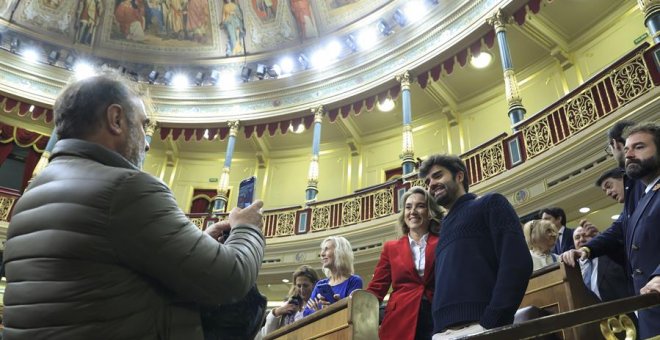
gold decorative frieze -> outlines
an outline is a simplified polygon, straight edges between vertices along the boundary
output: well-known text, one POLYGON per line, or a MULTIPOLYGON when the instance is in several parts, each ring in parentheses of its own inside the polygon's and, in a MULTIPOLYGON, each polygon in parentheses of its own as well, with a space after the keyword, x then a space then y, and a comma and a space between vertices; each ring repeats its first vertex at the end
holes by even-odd
POLYGON ((594 98, 591 89, 587 89, 574 98, 572 98, 565 103, 564 108, 568 120, 568 124, 571 134, 578 132, 590 125, 598 119, 598 114, 594 98))
POLYGON ((342 209, 342 224, 351 224, 355 223, 360 222, 361 212, 361 203, 358 197, 343 202, 342 209))
POLYGON ((481 166, 484 178, 489 178, 505 171, 506 170, 504 154, 502 143, 497 143, 479 153, 481 162, 481 166))
POLYGON ((541 119, 529 125, 522 130, 527 153, 530 158, 535 156, 551 148, 553 144, 552 142, 549 125, 546 119, 541 119))
POLYGON ((10 211, 16 199, 17 198, 9 197, 4 197, 0 196, 0 221, 8 221, 10 211))
POLYGON ((190 221, 201 230, 202 229, 203 229, 205 217, 193 217, 195 218, 190 218, 190 221))
POLYGON ((295 219, 295 215, 296 215, 295 211, 286 211, 288 212, 279 213, 277 216, 277 221, 276 225, 275 236, 289 236, 294 234, 295 219))
POLYGON ((374 194, 374 217, 380 217, 389 215, 393 213, 393 196, 392 191, 389 187, 385 190, 380 190, 374 194))
POLYGON ((638 54, 635 58, 631 60, 622 66, 614 70, 611 75, 611 79, 614 87, 617 98, 622 104, 626 103, 636 98, 641 94, 646 92, 652 88, 651 77, 645 64, 642 54, 638 54))
POLYGON ((330 206, 322 206, 312 209, 311 230, 313 231, 317 231, 329 229, 330 225, 330 206))

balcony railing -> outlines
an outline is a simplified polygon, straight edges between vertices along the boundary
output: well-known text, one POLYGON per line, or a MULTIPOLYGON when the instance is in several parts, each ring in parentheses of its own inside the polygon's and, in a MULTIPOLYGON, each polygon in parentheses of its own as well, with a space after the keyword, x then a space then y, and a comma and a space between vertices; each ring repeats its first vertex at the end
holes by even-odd
POLYGON ((19 191, 12 189, 0 187, 0 222, 8 222, 12 210, 15 202, 20 196, 19 191))
POLYGON ((523 163, 528 159, 538 156, 582 131, 626 104, 642 96, 660 84, 660 75, 657 62, 652 55, 660 48, 660 44, 649 49, 649 44, 645 43, 629 53, 553 104, 515 126, 516 131, 513 135, 502 134, 460 156, 466 163, 468 169, 470 185, 476 184, 503 173, 508 170, 523 163))

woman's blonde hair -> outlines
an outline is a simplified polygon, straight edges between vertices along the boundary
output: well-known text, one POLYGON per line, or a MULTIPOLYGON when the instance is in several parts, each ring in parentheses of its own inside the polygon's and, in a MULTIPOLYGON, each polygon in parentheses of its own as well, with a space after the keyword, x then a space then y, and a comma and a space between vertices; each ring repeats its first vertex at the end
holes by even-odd
POLYGON ((526 223, 523 227, 523 232, 529 249, 533 250, 537 248, 536 245, 541 239, 547 235, 553 235, 556 237, 558 232, 554 224, 548 221, 544 220, 533 220, 526 223))
MULTIPOLYGON (((323 250, 326 243, 331 241, 335 244, 334 253, 334 257, 333 261, 337 271, 341 275, 348 277, 354 274, 354 254, 350 242, 345 238, 341 236, 330 236, 323 240, 321 244, 321 250, 323 250)), ((331 277, 331 271, 327 268, 323 268, 323 272, 327 277, 331 277)))
POLYGON ((402 234, 407 235, 410 230, 405 221, 405 203, 409 197, 415 194, 423 195, 430 214, 429 232, 437 235, 439 232, 441 219, 444 215, 443 211, 426 189, 420 186, 414 186, 405 192, 401 199, 403 208, 402 208, 398 218, 398 226, 402 234))

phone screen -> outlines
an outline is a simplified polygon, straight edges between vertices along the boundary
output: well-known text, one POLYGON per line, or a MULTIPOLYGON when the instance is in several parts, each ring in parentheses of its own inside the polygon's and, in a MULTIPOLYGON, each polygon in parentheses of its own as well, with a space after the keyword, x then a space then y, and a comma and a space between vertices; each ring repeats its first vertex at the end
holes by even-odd
POLYGON ((331 303, 335 302, 334 296, 334 292, 329 284, 318 284, 317 289, 318 293, 322 295, 327 301, 331 303))
POLYGON ((254 198, 254 191, 255 187, 256 177, 252 176, 242 181, 239 186, 238 199, 237 198, 238 203, 237 206, 242 209, 248 207, 253 202, 254 198))

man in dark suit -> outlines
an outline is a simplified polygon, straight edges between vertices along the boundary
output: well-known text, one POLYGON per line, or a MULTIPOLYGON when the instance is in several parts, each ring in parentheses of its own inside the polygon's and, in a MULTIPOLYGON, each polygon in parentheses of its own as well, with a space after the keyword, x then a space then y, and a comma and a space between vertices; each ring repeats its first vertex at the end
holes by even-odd
MULTIPOLYGON (((621 223, 616 222, 607 230, 587 243, 585 247, 562 254, 562 260, 569 265, 575 265, 575 259, 580 258, 584 259, 597 257, 615 252, 620 249, 622 243, 627 257, 629 271, 631 270, 635 294, 660 293, 660 233, 658 222, 660 218, 660 187, 658 183, 660 179, 660 123, 641 123, 627 129, 624 134, 626 141, 624 149, 626 170, 626 175, 632 179, 641 182, 645 187, 641 197, 632 211, 628 210, 628 193, 621 223)), ((660 335, 660 307, 656 307, 638 311, 639 331, 640 338, 647 338, 660 335)))
MULTIPOLYGON (((623 266, 623 248, 617 257, 603 256, 598 258, 581 260, 579 263, 585 284, 601 301, 609 301, 631 296, 633 295, 631 283, 627 275, 623 266)), ((580 220, 580 226, 574 230, 574 244, 576 250, 586 245, 591 239, 599 234, 598 229, 587 220, 580 220)))
POLYGON ((552 250, 552 253, 557 254, 561 254, 564 252, 574 248, 573 236, 574 230, 566 227, 566 215, 563 209, 556 207, 545 208, 540 211, 541 219, 549 221, 554 224, 558 232, 557 240, 552 250))

